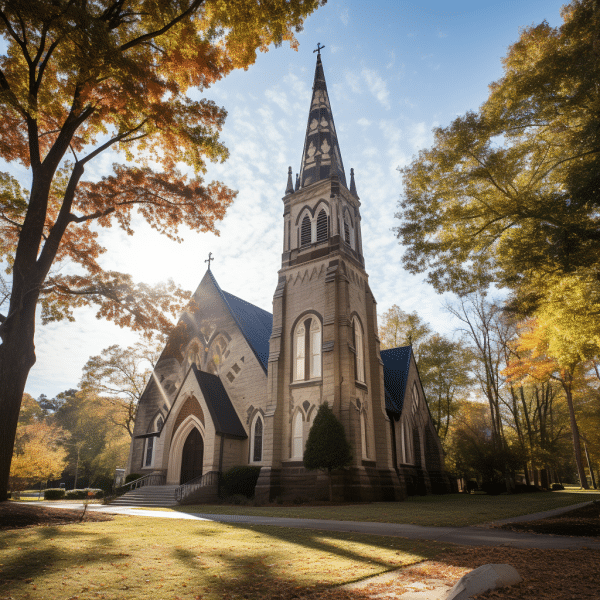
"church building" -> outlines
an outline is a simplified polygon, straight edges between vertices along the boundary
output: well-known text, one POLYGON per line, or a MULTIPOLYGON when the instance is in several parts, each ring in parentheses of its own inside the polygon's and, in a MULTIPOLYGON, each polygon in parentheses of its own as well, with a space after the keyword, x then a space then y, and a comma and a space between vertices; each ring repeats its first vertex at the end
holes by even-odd
POLYGON ((319 51, 299 176, 293 181, 290 167, 283 202, 283 252, 271 314, 221 289, 209 267, 165 347, 139 404, 127 472, 153 475, 152 482, 179 486, 177 498, 183 502, 216 500, 218 474, 241 464, 261 467, 255 493, 258 500, 328 498, 328 479, 324 473, 304 469, 302 453, 318 407, 326 401, 342 424, 353 451, 352 465, 333 475, 334 498, 349 501, 400 500, 411 494, 450 491, 443 467, 443 454, 422 388, 411 346, 380 351, 375 299, 370 288, 363 255, 360 206, 352 168, 348 182, 340 151, 319 51))

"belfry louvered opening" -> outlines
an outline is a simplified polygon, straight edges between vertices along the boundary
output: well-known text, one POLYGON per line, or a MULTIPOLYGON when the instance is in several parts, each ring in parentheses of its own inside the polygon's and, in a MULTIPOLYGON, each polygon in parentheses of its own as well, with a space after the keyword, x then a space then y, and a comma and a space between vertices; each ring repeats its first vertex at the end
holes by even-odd
POLYGON ((317 224, 317 242, 325 241, 328 237, 328 216, 325 210, 323 209, 318 213, 317 224))
POLYGON ((350 230, 348 222, 344 220, 344 239, 347 244, 350 244, 350 230))
POLYGON ((301 246, 306 245, 311 243, 311 222, 308 216, 305 216, 302 221, 301 230, 301 246))

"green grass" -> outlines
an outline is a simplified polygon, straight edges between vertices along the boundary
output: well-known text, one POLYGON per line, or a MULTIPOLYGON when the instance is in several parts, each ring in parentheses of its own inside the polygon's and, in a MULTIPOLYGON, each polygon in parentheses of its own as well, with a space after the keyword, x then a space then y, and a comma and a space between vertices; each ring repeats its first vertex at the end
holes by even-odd
POLYGON ((39 527, 0 532, 0 598, 40 600, 49 598, 86 600, 99 598, 125 600, 177 598, 183 600, 234 598, 264 598, 293 597, 294 587, 299 592, 330 588, 434 557, 444 549, 442 544, 376 536, 252 526, 242 524, 230 525, 186 520, 150 519, 122 516, 110 522, 87 523, 56 527, 39 527))
POLYGON ((540 512, 592 500, 600 500, 600 493, 596 491, 561 491, 555 492, 492 496, 481 494, 455 494, 439 496, 434 495, 411 497, 402 502, 361 504, 334 506, 301 506, 294 507, 273 505, 266 507, 220 505, 190 505, 159 510, 170 510, 191 513, 250 515, 276 517, 400 523, 428 526, 463 526, 474 525, 521 515, 540 512))

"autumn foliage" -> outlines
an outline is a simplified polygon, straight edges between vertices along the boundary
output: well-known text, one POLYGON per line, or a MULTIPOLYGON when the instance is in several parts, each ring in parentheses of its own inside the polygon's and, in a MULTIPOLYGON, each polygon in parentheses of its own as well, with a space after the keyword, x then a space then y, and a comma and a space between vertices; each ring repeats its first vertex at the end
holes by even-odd
POLYGON ((154 288, 134 281, 127 274, 105 271, 98 260, 105 251, 100 239, 100 230, 116 224, 130 235, 140 217, 161 233, 176 239, 179 225, 198 232, 213 231, 237 193, 218 182, 203 182, 207 161, 224 161, 229 153, 218 138, 227 112, 207 98, 193 99, 187 94, 193 87, 201 92, 235 68, 247 68, 271 44, 296 43, 293 32, 301 29, 304 18, 324 0, 270 0, 263 2, 204 0, 9 0, 0 4, 0 33, 7 49, 0 58, 0 157, 28 170, 32 185, 25 191, 11 173, 0 173, 0 259, 8 265, 11 283, 2 282, 2 293, 9 305, 0 318, 0 489, 6 487, 21 398, 30 368, 35 363, 34 336, 37 306, 41 304, 43 321, 73 318, 73 307, 96 306, 98 316, 141 331, 167 330, 188 299, 186 294, 171 282, 154 288), (96 181, 83 177, 88 164, 106 151, 122 155, 128 164, 114 164, 113 173, 96 181))

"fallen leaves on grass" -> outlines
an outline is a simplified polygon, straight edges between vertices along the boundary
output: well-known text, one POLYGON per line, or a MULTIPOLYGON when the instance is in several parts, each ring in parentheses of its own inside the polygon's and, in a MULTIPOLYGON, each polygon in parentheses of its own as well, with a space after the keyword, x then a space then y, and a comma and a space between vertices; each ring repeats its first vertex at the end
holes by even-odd
POLYGON ((521 549, 505 547, 492 548, 484 547, 476 548, 458 547, 436 558, 438 562, 444 562, 457 567, 464 567, 470 570, 486 564, 510 564, 517 570, 524 580, 517 585, 488 592, 473 597, 479 599, 523 600, 523 598, 533 598, 537 600, 576 600, 591 599, 598 600, 599 594, 598 581, 600 581, 600 550, 590 549, 564 550, 521 549))
MULTIPOLYGON (((62 509, 35 505, 21 504, 8 501, 0 502, 0 529, 4 530, 43 525, 62 525, 81 522, 82 518, 82 510, 70 509, 62 509)), ((86 512, 84 521, 106 521, 113 520, 112 516, 104 514, 86 512)))
POLYGON ((588 505, 557 516, 535 521, 512 523, 497 526, 497 528, 516 531, 525 531, 533 533, 558 535, 573 536, 582 536, 593 537, 600 536, 600 503, 595 502, 588 505))

